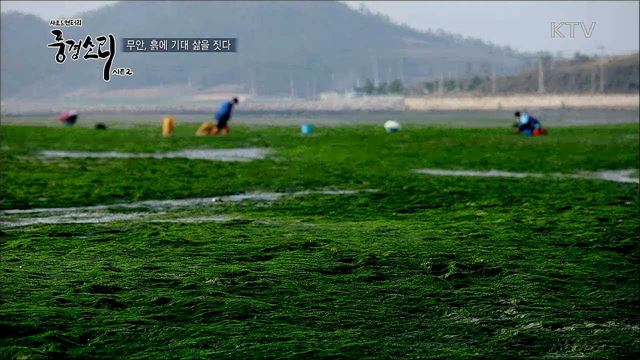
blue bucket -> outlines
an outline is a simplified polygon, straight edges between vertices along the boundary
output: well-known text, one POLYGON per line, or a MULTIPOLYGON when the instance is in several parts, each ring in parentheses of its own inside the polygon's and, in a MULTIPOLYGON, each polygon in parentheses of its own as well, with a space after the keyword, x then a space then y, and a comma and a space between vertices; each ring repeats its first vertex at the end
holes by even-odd
POLYGON ((301 127, 301 133, 307 135, 307 134, 311 134, 313 132, 313 128, 312 124, 303 124, 301 127))

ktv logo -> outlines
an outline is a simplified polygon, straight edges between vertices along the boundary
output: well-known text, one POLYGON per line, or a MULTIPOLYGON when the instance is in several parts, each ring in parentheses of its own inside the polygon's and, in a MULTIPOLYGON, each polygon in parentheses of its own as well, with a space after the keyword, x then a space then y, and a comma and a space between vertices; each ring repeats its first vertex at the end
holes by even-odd
POLYGON ((575 29, 581 30, 581 33, 584 38, 591 38, 597 22, 593 22, 588 26, 583 22, 575 22, 563 21, 558 23, 554 22, 551 22, 551 38, 567 38, 567 33, 569 38, 575 38, 578 33, 579 36, 579 32, 575 29))

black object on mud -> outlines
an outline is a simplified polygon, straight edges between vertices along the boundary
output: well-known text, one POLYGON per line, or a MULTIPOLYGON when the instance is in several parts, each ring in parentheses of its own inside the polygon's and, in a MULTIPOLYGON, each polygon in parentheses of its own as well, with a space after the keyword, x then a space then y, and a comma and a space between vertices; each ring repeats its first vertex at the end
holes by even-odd
POLYGON ((68 115, 64 116, 63 114, 63 117, 61 119, 62 123, 66 126, 73 126, 76 122, 78 118, 78 115, 68 115))

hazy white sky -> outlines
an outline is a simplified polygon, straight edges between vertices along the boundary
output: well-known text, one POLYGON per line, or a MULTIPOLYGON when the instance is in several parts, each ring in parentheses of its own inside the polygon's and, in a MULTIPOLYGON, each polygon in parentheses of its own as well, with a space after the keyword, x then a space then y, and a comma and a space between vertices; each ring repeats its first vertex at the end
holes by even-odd
POLYGON ((108 4, 116 3, 118 1, 5 1, 0 1, 0 6, 3 12, 15 10, 26 13, 30 13, 41 17, 46 20, 70 16, 80 12, 92 10, 108 4))
MULTIPOLYGON (((406 24, 414 28, 424 30, 430 29, 435 30, 440 29, 470 37, 475 37, 501 45, 507 45, 517 50, 524 51, 546 50, 555 53, 562 51, 566 56, 576 52, 597 53, 601 47, 608 53, 625 53, 638 51, 639 35, 639 1, 571 1, 563 2, 497 1, 493 2, 441 1, 346 1, 349 6, 357 9, 362 2, 372 11, 388 15, 393 21, 406 24), (573 39, 569 35, 569 24, 558 28, 565 38, 552 37, 551 22, 583 22, 584 30, 576 23, 573 39), (585 36, 584 31, 592 31, 589 37, 585 36)), ((2 1, 0 5, 3 11, 16 10, 34 14, 46 19, 71 16, 79 12, 94 9, 116 1, 2 1)))
MULTIPOLYGON (((441 29, 466 36, 475 37, 501 45, 507 45, 522 51, 531 51, 546 50, 555 53, 562 50, 565 54, 572 54, 576 51, 595 53, 602 46, 607 53, 623 53, 637 51, 639 40, 639 1, 486 1, 437 1, 433 2, 421 1, 394 2, 390 1, 371 1, 364 3, 371 11, 385 13, 394 20, 418 29, 441 29), (573 39, 569 37, 569 25, 559 28, 566 38, 551 37, 551 22, 582 22, 588 34, 593 22, 595 22, 590 37, 586 37, 577 23, 573 39)), ((346 2, 356 9, 362 1, 346 2)))

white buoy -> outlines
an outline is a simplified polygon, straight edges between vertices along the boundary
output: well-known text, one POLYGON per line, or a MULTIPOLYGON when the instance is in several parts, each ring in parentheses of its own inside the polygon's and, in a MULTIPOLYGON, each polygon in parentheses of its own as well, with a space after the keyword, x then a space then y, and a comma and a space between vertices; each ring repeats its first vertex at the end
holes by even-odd
POLYGON ((400 130, 401 126, 400 125, 397 121, 391 120, 389 120, 384 123, 384 127, 387 132, 390 133, 396 132, 400 130))

